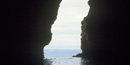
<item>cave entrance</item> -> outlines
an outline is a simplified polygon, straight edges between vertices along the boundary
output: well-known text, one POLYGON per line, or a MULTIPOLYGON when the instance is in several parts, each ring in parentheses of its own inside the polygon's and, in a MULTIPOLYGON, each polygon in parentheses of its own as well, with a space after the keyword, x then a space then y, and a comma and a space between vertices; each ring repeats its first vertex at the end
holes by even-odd
POLYGON ((81 53, 80 46, 81 43, 80 42, 81 26, 81 22, 86 15, 88 14, 89 6, 87 4, 88 1, 86 0, 63 0, 60 5, 58 12, 57 20, 55 22, 52 26, 52 39, 49 45, 47 45, 44 49, 44 53, 45 57, 48 56, 70 56, 75 55, 79 53, 81 53))

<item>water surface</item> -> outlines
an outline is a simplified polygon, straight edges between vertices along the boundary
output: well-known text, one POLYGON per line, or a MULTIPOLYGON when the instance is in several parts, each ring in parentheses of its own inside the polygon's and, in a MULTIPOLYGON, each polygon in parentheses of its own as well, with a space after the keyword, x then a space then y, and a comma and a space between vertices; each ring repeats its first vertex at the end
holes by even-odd
POLYGON ((81 57, 71 57, 79 53, 81 53, 81 50, 79 49, 45 49, 44 52, 45 57, 44 60, 45 64, 43 65, 86 65, 87 61, 82 59, 81 57))
POLYGON ((46 57, 45 60, 45 65, 87 65, 87 61, 82 59, 83 58, 77 57, 46 57))

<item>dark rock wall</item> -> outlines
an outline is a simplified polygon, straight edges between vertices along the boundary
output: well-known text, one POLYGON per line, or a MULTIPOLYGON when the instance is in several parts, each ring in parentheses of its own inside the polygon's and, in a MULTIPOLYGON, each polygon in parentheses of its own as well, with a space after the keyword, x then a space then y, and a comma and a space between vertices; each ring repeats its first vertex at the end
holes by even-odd
POLYGON ((1 30, 0 35, 0 65, 37 65, 41 65, 43 62, 43 49, 45 45, 49 44, 49 43, 51 39, 51 26, 54 22, 56 18, 60 2, 62 1, 60 0, 2 0, 0 4, 1 11, 0 13, 1 17, 0 30, 1 30))
POLYGON ((83 21, 80 23, 82 24, 81 29, 82 30, 81 35, 81 46, 82 54, 85 55, 87 54, 89 46, 88 35, 88 33, 86 29, 87 25, 86 19, 88 18, 86 17, 84 17, 83 21))
POLYGON ((87 25, 86 28, 82 27, 87 30, 84 31, 82 28, 82 35, 81 41, 82 43, 81 47, 83 51, 83 55, 91 59, 103 62, 103 61, 105 62, 106 61, 110 63, 111 62, 115 62, 116 64, 116 60, 118 62, 123 61, 120 63, 124 63, 124 58, 127 58, 129 53, 128 32, 129 18, 128 13, 129 15, 129 1, 117 0, 89 0, 88 4, 90 5, 90 9, 88 15, 82 22, 84 27, 84 25, 87 25), (84 21, 86 21, 86 23, 83 23, 84 21), (86 34, 83 35, 83 33, 84 33, 86 34), (86 52, 87 54, 84 53, 86 52), (122 60, 119 60, 120 59, 122 60))

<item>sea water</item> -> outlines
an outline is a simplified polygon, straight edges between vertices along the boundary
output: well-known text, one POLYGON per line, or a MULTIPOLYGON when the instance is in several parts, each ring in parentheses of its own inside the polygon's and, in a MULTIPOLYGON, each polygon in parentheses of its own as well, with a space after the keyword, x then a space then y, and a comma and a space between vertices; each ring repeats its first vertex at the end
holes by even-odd
POLYGON ((43 65, 87 65, 85 63, 87 62, 81 59, 83 58, 77 57, 71 57, 79 53, 81 53, 81 50, 79 49, 45 49, 44 51, 45 59, 44 60, 45 64, 43 65))
POLYGON ((79 49, 45 49, 44 52, 45 57, 72 57, 74 55, 81 53, 81 50, 79 49))

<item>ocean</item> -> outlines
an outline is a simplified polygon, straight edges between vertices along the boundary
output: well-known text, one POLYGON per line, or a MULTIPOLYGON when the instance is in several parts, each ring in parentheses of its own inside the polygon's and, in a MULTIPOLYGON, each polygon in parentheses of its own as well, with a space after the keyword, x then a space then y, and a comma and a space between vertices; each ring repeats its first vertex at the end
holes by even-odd
POLYGON ((44 65, 86 65, 86 61, 84 60, 80 57, 71 57, 79 53, 81 53, 81 50, 79 49, 45 49, 44 52, 45 58, 44 59, 44 63, 45 61, 44 65))
POLYGON ((71 57, 82 52, 81 51, 80 49, 44 49, 44 53, 45 57, 71 57))

